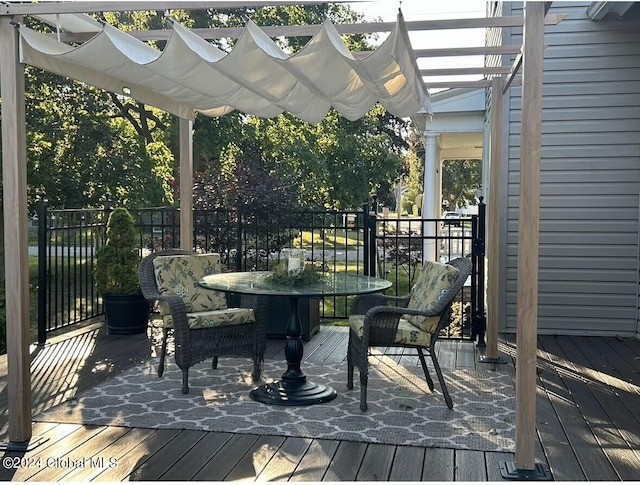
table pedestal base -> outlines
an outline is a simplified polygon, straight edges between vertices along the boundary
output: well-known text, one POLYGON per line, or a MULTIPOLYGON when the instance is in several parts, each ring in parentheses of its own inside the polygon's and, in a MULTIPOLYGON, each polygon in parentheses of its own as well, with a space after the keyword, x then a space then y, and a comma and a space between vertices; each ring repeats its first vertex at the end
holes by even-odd
POLYGON ((266 404, 288 406, 301 406, 321 403, 331 401, 337 397, 337 392, 329 386, 321 384, 316 384, 307 381, 301 382, 287 382, 280 380, 261 385, 250 392, 250 397, 255 400, 266 404))

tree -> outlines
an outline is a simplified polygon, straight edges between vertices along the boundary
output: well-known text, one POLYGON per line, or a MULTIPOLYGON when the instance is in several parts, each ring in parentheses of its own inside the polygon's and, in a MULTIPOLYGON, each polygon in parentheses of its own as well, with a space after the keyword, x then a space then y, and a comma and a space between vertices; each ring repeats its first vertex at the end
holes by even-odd
POLYGON ((268 157, 287 167, 287 172, 296 177, 302 200, 306 207, 312 206, 339 209, 359 207, 368 200, 369 194, 377 192, 384 181, 394 180, 403 167, 399 149, 382 127, 383 117, 378 116, 383 109, 376 106, 361 119, 354 121, 347 120, 332 109, 322 122, 313 126, 288 115, 282 115, 272 120, 251 118, 249 123, 254 129, 252 137, 268 157))
MULTIPOLYGON (((390 183, 402 173, 401 151, 407 123, 389 114, 380 107, 376 107, 363 118, 352 122, 345 119, 333 110, 318 125, 310 125, 287 114, 268 120, 233 113, 218 120, 197 115, 195 125, 194 154, 197 169, 202 170, 205 161, 218 159, 234 145, 244 152, 249 150, 260 155, 261 160, 270 165, 273 174, 280 173, 292 177, 286 182, 297 185, 299 207, 358 208, 372 193, 389 190, 390 183)), ((207 20, 199 15, 197 25, 208 22, 209 26, 236 26, 242 24, 242 17, 249 17, 259 25, 287 24, 319 24, 327 17, 335 21, 357 22, 362 20, 363 16, 342 5, 323 4, 310 6, 267 7, 258 9, 245 7, 214 13, 207 20)), ((368 50, 374 37, 360 34, 346 37, 345 41, 350 48, 356 50, 368 50)), ((308 41, 310 37, 297 37, 277 40, 283 49, 293 52, 300 50, 308 41)))
POLYGON ((482 160, 447 160, 443 163, 442 174, 442 190, 443 206, 452 211, 460 207, 476 204, 477 200, 476 193, 481 186, 482 170, 482 160))

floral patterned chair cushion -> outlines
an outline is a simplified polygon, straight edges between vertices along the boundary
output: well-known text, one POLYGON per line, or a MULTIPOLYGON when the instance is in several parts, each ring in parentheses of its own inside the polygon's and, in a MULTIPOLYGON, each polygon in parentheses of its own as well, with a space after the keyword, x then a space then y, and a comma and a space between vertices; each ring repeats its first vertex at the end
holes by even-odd
MULTIPOLYGON (((430 311, 435 303, 442 298, 443 294, 455 281, 458 274, 458 269, 450 265, 430 261, 426 261, 423 265, 422 270, 415 285, 412 289, 407 308, 424 311, 430 311)), ((437 326, 440 316, 427 317, 419 315, 403 315, 403 319, 407 320, 411 324, 421 330, 430 334, 434 332, 437 326)))
MULTIPOLYGON (((429 347, 431 340, 431 333, 423 331, 418 328, 402 317, 399 322, 395 337, 395 343, 406 344, 429 347)), ((349 323, 350 327, 360 339, 363 335, 364 319, 365 315, 351 315, 349 318, 349 323)))
MULTIPOLYGON (((167 294, 180 296, 184 301, 187 313, 227 309, 226 297, 224 293, 210 290, 201 287, 198 283, 205 275, 221 273, 220 254, 212 253, 210 254, 158 256, 153 260, 154 270, 159 294, 167 294)), ((159 310, 163 316, 171 314, 167 303, 162 301, 159 310)))
MULTIPOLYGON (((253 309, 249 308, 228 308, 222 309, 192 313, 187 313, 188 326, 192 329, 218 327, 234 325, 238 325, 255 322, 255 317, 253 309)), ((163 325, 168 328, 173 328, 173 322, 171 314, 167 314, 163 316, 163 325)))

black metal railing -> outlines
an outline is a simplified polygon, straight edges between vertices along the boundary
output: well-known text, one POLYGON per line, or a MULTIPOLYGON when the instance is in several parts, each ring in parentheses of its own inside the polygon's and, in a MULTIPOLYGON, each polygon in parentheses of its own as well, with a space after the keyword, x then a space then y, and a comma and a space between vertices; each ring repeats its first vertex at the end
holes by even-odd
MULTIPOLYGON (((462 293, 457 311, 460 324, 450 338, 469 338, 484 343, 484 205, 481 201, 479 214, 456 221, 433 219, 387 219, 380 217, 366 203, 361 210, 345 211, 309 211, 285 210, 267 214, 250 214, 228 209, 194 210, 193 248, 198 252, 220 252, 224 271, 268 270, 280 260, 280 250, 285 247, 303 248, 308 259, 331 271, 344 271, 388 278, 394 282, 391 293, 407 294, 414 280, 425 250, 443 261, 462 255, 473 258, 474 269, 469 283, 462 293)), ((93 272, 95 252, 104 242, 109 209, 83 209, 49 210, 45 196, 41 198, 38 220, 38 341, 45 342, 46 333, 102 314, 101 301, 94 288, 93 272)), ((163 248, 180 247, 179 208, 141 208, 130 209, 139 230, 140 257, 163 248)), ((320 318, 326 320, 347 318, 351 299, 347 297, 332 297, 320 301, 320 318)))

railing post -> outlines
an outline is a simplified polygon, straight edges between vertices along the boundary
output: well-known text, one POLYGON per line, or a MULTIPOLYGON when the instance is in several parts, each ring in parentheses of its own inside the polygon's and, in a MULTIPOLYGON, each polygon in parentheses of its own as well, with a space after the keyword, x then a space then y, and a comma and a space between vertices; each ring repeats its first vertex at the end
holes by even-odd
POLYGON ((485 340, 486 320, 484 301, 485 289, 485 257, 486 225, 486 204, 483 202, 484 198, 480 196, 478 207, 478 227, 476 237, 474 243, 476 247, 475 252, 477 275, 476 284, 477 288, 476 301, 477 305, 475 314, 476 322, 476 332, 478 336, 478 346, 486 346, 485 340))
POLYGON ((243 231, 242 224, 242 213, 241 209, 237 208, 236 211, 236 217, 237 221, 236 228, 236 271, 242 271, 242 263, 244 256, 242 250, 242 235, 243 231))
POLYGON ((370 262, 369 251, 370 241, 369 234, 370 230, 369 219, 369 203, 367 202, 362 205, 363 249, 363 269, 364 275, 370 275, 370 262))
POLYGON ((369 237, 369 276, 376 277, 377 275, 377 249, 376 238, 377 216, 377 209, 375 209, 378 203, 374 203, 374 210, 370 212, 369 219, 368 233, 369 237))
POLYGON ((39 193, 40 198, 38 206, 38 344, 41 345, 46 342, 47 324, 47 291, 48 287, 47 282, 47 239, 48 215, 46 193, 43 191, 39 193))
POLYGON ((478 296, 478 260, 477 256, 478 248, 478 215, 473 215, 471 222, 471 259, 472 263, 471 282, 471 319, 470 324, 471 330, 470 339, 475 342, 478 335, 478 302, 477 304, 478 296))

